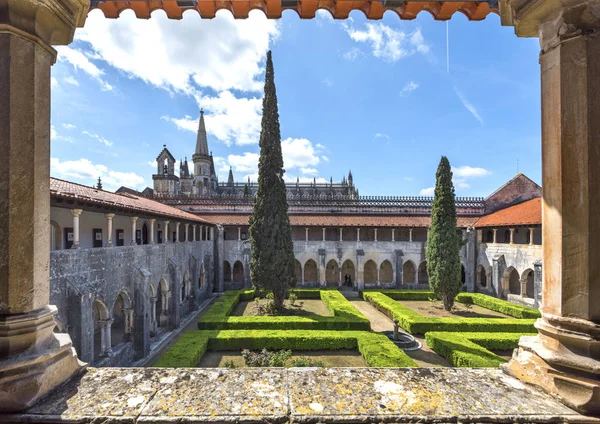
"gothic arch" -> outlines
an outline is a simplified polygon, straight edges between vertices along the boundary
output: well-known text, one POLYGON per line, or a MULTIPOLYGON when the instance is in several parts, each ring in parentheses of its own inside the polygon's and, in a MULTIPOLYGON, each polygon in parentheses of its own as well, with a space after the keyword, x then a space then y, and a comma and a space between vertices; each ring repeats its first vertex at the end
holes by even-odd
POLYGON ((418 284, 429 284, 428 277, 427 267, 427 263, 428 262, 424 261, 419 264, 418 273, 418 284))
POLYGON ((326 270, 326 282, 328 286, 336 286, 338 285, 339 275, 339 266, 337 261, 333 259, 332 259, 327 263, 326 270))
POLYGON ((168 313, 169 307, 168 303, 169 295, 169 287, 168 280, 163 277, 159 282, 157 289, 158 294, 156 304, 157 327, 163 327, 167 324, 168 318, 168 313))
POLYGON ((95 299, 92 305, 93 327, 94 327, 93 336, 93 359, 96 360, 99 358, 102 352, 102 334, 101 336, 102 328, 101 321, 107 320, 110 318, 110 314, 109 310, 107 306, 103 301, 99 299, 95 299))
POLYGON ((319 281, 318 277, 317 266, 315 261, 311 259, 307 260, 304 266, 304 278, 305 282, 309 282, 313 283, 319 281))
POLYGON ((504 288, 508 290, 508 293, 513 294, 520 294, 520 281, 519 274, 515 268, 511 266, 511 267, 507 268, 503 276, 503 284, 504 288))
POLYGON ((185 301, 186 297, 189 295, 191 282, 189 274, 189 270, 186 269, 183 276, 181 288, 181 292, 180 301, 181 303, 185 301))
POLYGON ((381 263, 379 273, 379 281, 382 283, 392 283, 393 281, 393 276, 394 274, 392 265, 389 260, 385 260, 381 263))
POLYGON ((297 283, 301 283, 302 281, 302 266, 299 260, 295 259, 295 267, 296 279, 297 283))
POLYGON ((486 271, 484 266, 480 264, 477 268, 477 280, 478 284, 482 287, 486 287, 487 285, 487 276, 486 271))
POLYGON ((521 281, 526 281, 526 291, 525 293, 527 298, 534 298, 534 272, 533 270, 528 268, 523 272, 521 277, 521 281))
POLYGON ((411 260, 407 260, 403 265, 403 284, 412 284, 416 282, 415 277, 416 279, 416 269, 415 265, 411 260))
POLYGON ((132 305, 130 297, 126 291, 121 291, 118 295, 113 305, 112 312, 111 339, 111 346, 115 346, 120 344, 126 342, 131 331, 130 312, 132 308, 132 305))
POLYGON ((223 281, 227 283, 232 281, 232 271, 230 263, 228 261, 224 261, 223 266, 223 281))
POLYGON ((238 260, 234 264, 233 269, 233 273, 232 278, 234 282, 239 283, 243 283, 244 281, 244 268, 242 262, 238 260))
POLYGON ((353 284, 355 283, 356 277, 355 267, 353 263, 350 259, 348 259, 343 262, 342 267, 342 276, 345 282, 345 277, 348 276, 353 284))
POLYGON ((365 263, 364 268, 364 282, 367 283, 377 283, 377 267, 376 263, 372 260, 369 260, 365 263))

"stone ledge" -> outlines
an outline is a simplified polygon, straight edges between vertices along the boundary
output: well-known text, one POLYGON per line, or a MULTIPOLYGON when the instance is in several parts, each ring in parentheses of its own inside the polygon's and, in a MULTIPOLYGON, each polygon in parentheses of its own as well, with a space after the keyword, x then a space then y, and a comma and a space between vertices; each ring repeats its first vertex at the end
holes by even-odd
POLYGON ((240 369, 89 368, 85 375, 67 383, 25 413, 0 415, 0 422, 123 423, 167 423, 176 422, 199 423, 273 423, 296 422, 302 423, 429 422, 542 422, 600 422, 578 414, 552 397, 505 374, 499 369, 422 368, 406 369, 346 368, 240 369))

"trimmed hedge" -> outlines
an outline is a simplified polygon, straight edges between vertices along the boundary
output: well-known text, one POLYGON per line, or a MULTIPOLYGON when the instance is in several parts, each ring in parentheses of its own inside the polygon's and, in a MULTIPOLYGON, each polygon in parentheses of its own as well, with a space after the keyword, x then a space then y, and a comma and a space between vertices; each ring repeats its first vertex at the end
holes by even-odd
POLYGON ((359 291, 360 297, 365 301, 364 294, 369 293, 382 293, 391 298, 395 300, 406 300, 423 301, 435 298, 435 294, 429 290, 398 290, 390 289, 392 290, 372 289, 367 289, 359 291))
POLYGON ((325 350, 358 349, 369 367, 417 367, 416 363, 400 349, 395 346, 384 334, 361 331, 350 331, 294 330, 290 331, 274 330, 250 330, 246 331, 228 330, 221 331, 191 331, 184 334, 171 349, 170 349, 156 362, 155 367, 197 367, 202 357, 206 351, 238 351, 243 349, 260 350, 265 348, 271 350, 287 349, 294 350, 325 350))
POLYGON ((291 291, 296 294, 299 299, 312 299, 320 297, 333 316, 313 316, 309 317, 303 316, 230 316, 231 312, 240 301, 253 299, 255 293, 251 290, 241 290, 228 292, 219 298, 199 320, 198 325, 199 330, 216 330, 237 329, 241 330, 266 329, 289 330, 370 330, 370 321, 363 315, 337 290, 299 289, 295 289, 291 291))
POLYGON ((470 301, 474 304, 488 309, 518 318, 541 318, 541 314, 539 310, 532 308, 516 304, 500 299, 480 293, 460 293, 456 298, 457 301, 463 303, 470 301))
POLYGON ((533 325, 535 321, 534 319, 498 318, 431 318, 425 317, 381 292, 365 292, 362 297, 383 313, 392 319, 399 321, 399 326, 412 334, 424 334, 430 331, 445 331, 454 332, 458 331, 477 332, 501 332, 528 333, 536 331, 533 325))
POLYGON ((517 348, 519 340, 522 335, 535 335, 533 334, 507 333, 473 333, 469 332, 465 333, 449 332, 428 332, 425 336, 427 345, 440 355, 450 362, 454 367, 497 367, 506 361, 489 350, 505 350, 517 348))

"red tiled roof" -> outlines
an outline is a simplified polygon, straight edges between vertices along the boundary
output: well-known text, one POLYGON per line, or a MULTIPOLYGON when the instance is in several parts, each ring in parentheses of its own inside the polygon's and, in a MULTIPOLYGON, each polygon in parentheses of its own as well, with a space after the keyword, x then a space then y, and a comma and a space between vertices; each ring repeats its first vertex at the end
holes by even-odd
POLYGON ((482 217, 475 223, 475 227, 494 227, 507 226, 530 225, 541 225, 542 221, 541 198, 536 198, 497 211, 482 217))
POLYGON ((212 224, 210 221, 193 214, 181 210, 146 198, 126 193, 121 194, 100 190, 94 188, 58 179, 50 178, 50 192, 52 198, 75 199, 99 205, 122 209, 126 209, 132 212, 141 212, 146 215, 168 217, 181 220, 212 224))
MULTIPOLYGON (((400 215, 392 216, 370 215, 330 215, 310 214, 296 215, 290 214, 290 222, 292 226, 309 227, 404 227, 410 228, 429 227, 431 219, 429 216, 404 216, 400 215)), ((226 226, 244 226, 249 224, 249 214, 209 214, 203 216, 212 222, 226 226)), ((478 217, 459 217, 457 223, 460 228, 471 226, 477 221, 478 217)))

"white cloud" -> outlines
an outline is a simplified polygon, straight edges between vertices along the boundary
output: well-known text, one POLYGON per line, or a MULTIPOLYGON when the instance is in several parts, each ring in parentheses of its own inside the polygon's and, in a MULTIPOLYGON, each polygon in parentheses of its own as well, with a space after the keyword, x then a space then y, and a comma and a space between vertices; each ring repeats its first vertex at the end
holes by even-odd
POLYGON ((468 100, 463 94, 457 87, 454 87, 455 92, 461 102, 466 109, 483 125, 484 122, 479 113, 473 104, 468 101, 468 100))
MULTIPOLYGON (((222 91, 215 97, 201 97, 197 99, 205 110, 205 120, 207 133, 214 136, 228 146, 232 144, 240 145, 257 144, 259 140, 262 109, 262 99, 256 98, 237 98, 229 91, 222 91)), ((186 115, 182 118, 175 118, 168 116, 162 116, 161 119, 174 123, 180 129, 196 133, 198 129, 198 118, 192 118, 186 115)))
POLYGON ((67 122, 67 124, 63 123, 62 126, 67 129, 72 129, 76 128, 76 126, 72 124, 68 124, 67 122))
MULTIPOLYGON (((77 69, 82 70, 101 84, 104 90, 111 90, 114 88, 101 77, 104 75, 104 71, 99 68, 92 62, 80 51, 67 46, 57 46, 56 48, 58 52, 58 59, 62 61, 67 61, 77 69)), ((64 81, 72 84, 73 82, 78 83, 74 80, 69 82, 67 77, 64 81)))
POLYGON ((316 168, 312 168, 309 167, 305 168, 300 168, 300 172, 305 175, 318 175, 318 171, 316 168))
POLYGON ((375 138, 384 138, 388 140, 390 139, 389 135, 382 133, 376 133, 375 136, 375 138))
POLYGON ((419 193, 420 196, 425 196, 430 197, 434 196, 434 193, 435 187, 429 187, 427 188, 421 189, 419 193))
POLYGON ((64 79, 64 81, 65 83, 70 84, 75 86, 79 86, 79 82, 72 76, 70 76, 64 79))
MULTIPOLYGON (((424 39, 420 29, 418 29, 411 33, 407 33, 403 31, 392 28, 382 23, 365 23, 364 29, 360 30, 348 25, 344 25, 344 28, 352 40, 359 43, 365 43, 369 45, 374 56, 388 62, 395 62, 401 59, 416 54, 414 53, 426 54, 429 52, 429 48, 424 39)), ((352 60, 357 57, 353 54, 346 59, 352 60)))
POLYGON ((148 161, 147 164, 156 169, 157 167, 157 161, 155 160, 151 161, 148 161))
POLYGON ((95 56, 102 59, 112 66, 125 72, 130 76, 139 78, 148 83, 165 89, 185 92, 191 94, 195 91, 194 83, 203 87, 210 87, 217 91, 233 89, 248 91, 261 91, 264 83, 257 78, 264 72, 261 66, 271 41, 279 36, 279 27, 275 20, 269 20, 260 12, 251 12, 248 19, 235 20, 229 12, 219 11, 214 19, 204 20, 196 13, 186 13, 180 21, 170 20, 162 13, 154 13, 150 20, 137 20, 133 12, 124 11, 118 20, 105 19, 102 13, 91 13, 87 18, 85 27, 76 31, 75 38, 90 44, 95 56))
POLYGON ((71 137, 59 135, 54 126, 55 125, 51 125, 50 137, 51 141, 63 141, 71 143, 74 141, 71 137))
POLYGON ((285 168, 288 170, 295 168, 301 168, 314 167, 320 163, 320 158, 316 155, 315 148, 309 140, 302 138, 298 139, 292 138, 288 138, 282 141, 282 150, 285 168))
POLYGON ((58 87, 58 81, 55 77, 51 77, 51 88, 55 88, 58 87))
POLYGON ((321 155, 321 159, 326 162, 329 162, 330 160, 327 156, 323 155, 322 157, 321 155))
POLYGON ((227 164, 231 166, 235 172, 253 172, 257 173, 258 165, 259 155, 255 153, 246 152, 241 155, 228 155, 226 164, 224 163, 220 166, 221 171, 226 170, 228 171, 229 168, 227 164))
POLYGON ((284 180, 289 183, 295 182, 299 180, 299 182, 303 184, 317 182, 315 183, 322 184, 330 182, 324 178, 320 177, 317 178, 313 177, 301 177, 293 175, 288 175, 287 172, 284 176, 284 180))
POLYGON ((452 167, 453 177, 460 177, 465 178, 478 177, 487 176, 492 174, 491 171, 484 169, 486 168, 468 166, 464 166, 456 167, 452 167))
POLYGON ((325 78, 322 82, 325 86, 329 87, 333 86, 333 83, 330 78, 326 77, 328 78, 325 78))
POLYGON ((411 81, 407 83, 400 92, 400 96, 404 96, 419 88, 420 84, 413 82, 415 81, 411 81))
POLYGON ((81 133, 95 139, 101 143, 108 147, 112 147, 113 143, 102 137, 97 134, 88 132, 89 131, 84 131, 81 133))
POLYGON ((61 162, 59 158, 51 158, 51 175, 58 178, 70 180, 91 186, 96 184, 98 176, 102 179, 103 186, 107 190, 115 190, 122 186, 137 189, 141 189, 145 187, 145 182, 143 178, 132 172, 122 172, 110 170, 104 165, 92 163, 89 159, 83 158, 78 160, 61 162))
POLYGON ((343 54, 343 57, 345 60, 352 61, 356 60, 362 53, 359 48, 354 47, 348 51, 343 54))

